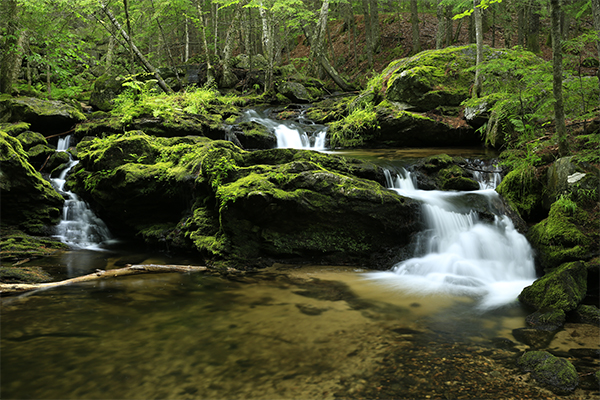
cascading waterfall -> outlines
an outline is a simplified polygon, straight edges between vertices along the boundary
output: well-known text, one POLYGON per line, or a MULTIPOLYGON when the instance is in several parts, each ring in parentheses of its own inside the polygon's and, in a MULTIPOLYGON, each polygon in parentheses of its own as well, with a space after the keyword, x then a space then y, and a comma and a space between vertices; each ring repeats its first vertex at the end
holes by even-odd
POLYGON ((320 150, 325 150, 326 134, 326 127, 318 125, 304 117, 304 110, 301 114, 297 122, 285 121, 278 121, 262 116, 255 110, 249 110, 244 113, 243 120, 256 122, 272 130, 275 134, 277 138, 277 148, 286 148, 320 150))
MULTIPOLYGON (((56 228, 56 236, 63 242, 73 247, 100 250, 100 245, 112 239, 110 233, 105 223, 92 212, 84 201, 80 200, 76 194, 70 191, 64 189, 67 175, 71 170, 79 161, 75 160, 69 155, 70 160, 66 167, 60 174, 58 178, 52 178, 51 181, 57 190, 65 199, 61 221, 56 228)), ((64 152, 68 150, 71 137, 60 138, 56 150, 64 152)))
MULTIPOLYGON (((445 293, 474 296, 480 299, 479 307, 483 309, 494 308, 513 302, 524 287, 530 285, 535 279, 535 270, 532 250, 525 237, 516 231, 511 220, 506 215, 496 215, 493 223, 482 222, 475 211, 465 212, 457 205, 465 193, 454 192, 417 190, 408 171, 394 177, 386 171, 387 186, 403 196, 421 200, 426 229, 416 240, 414 257, 395 265, 391 271, 366 274, 369 278, 411 292, 426 294, 431 293, 445 293)), ((480 183, 481 190, 466 193, 478 195, 491 202, 498 199, 498 195, 492 187, 501 180, 499 174, 492 172, 478 173, 474 176, 480 183)))

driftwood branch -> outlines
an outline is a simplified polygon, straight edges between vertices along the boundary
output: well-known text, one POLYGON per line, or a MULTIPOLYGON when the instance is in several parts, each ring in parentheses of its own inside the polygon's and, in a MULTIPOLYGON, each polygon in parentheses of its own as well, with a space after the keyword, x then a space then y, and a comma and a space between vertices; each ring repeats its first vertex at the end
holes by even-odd
MULTIPOLYGON (((166 265, 146 264, 140 265, 128 265, 124 268, 109 270, 98 270, 94 273, 74 278, 56 282, 41 283, 33 284, 14 284, 0 283, 0 295, 12 295, 36 290, 40 290, 58 287, 67 285, 80 283, 115 277, 148 273, 155 273, 178 272, 183 273, 207 271, 210 268, 202 266, 166 265)), ((230 268, 226 272, 236 272, 238 271, 230 268)))

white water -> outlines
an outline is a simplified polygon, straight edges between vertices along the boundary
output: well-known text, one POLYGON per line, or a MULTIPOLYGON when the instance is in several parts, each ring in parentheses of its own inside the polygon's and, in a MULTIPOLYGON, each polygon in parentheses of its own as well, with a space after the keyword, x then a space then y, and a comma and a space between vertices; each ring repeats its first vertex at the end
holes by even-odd
MULTIPOLYGON (((421 294, 438 293, 447 293, 455 295, 467 295, 479 299, 479 307, 483 309, 496 308, 515 301, 521 290, 535 281, 535 272, 532 249, 524 236, 516 231, 511 221, 507 216, 497 215, 493 224, 480 221, 477 212, 461 213, 454 204, 463 193, 457 192, 431 191, 416 190, 409 173, 405 172, 405 176, 387 174, 388 186, 403 196, 421 200, 424 219, 427 230, 422 233, 416 242, 415 257, 395 265, 391 271, 367 274, 368 278, 405 291, 421 294)), ((480 185, 481 190, 467 193, 483 196, 491 201, 499 195, 491 187, 500 180, 499 175, 491 173, 480 185)))
MULTIPOLYGON (((106 224, 92 212, 84 201, 80 200, 76 194, 70 191, 64 189, 67 175, 70 171, 79 161, 73 160, 69 154, 70 160, 67 166, 60 174, 58 178, 52 178, 51 181, 58 191, 65 199, 61 221, 56 228, 56 235, 62 242, 74 247, 95 250, 101 250, 100 245, 110 240, 111 236, 106 224)), ((57 147, 57 151, 64 151, 68 150, 70 142, 70 135, 65 138, 60 138, 57 147)))
POLYGON ((318 125, 304 118, 304 111, 300 116, 298 122, 282 121, 278 121, 262 116, 255 110, 249 110, 244 113, 244 120, 256 122, 270 129, 275 133, 277 140, 277 148, 311 149, 320 151, 325 150, 326 134, 326 127, 318 125))

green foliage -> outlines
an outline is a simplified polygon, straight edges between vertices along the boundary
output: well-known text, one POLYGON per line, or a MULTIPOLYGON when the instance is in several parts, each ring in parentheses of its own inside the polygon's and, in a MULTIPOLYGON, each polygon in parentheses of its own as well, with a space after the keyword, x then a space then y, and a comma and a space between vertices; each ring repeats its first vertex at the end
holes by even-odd
POLYGON ((375 108, 372 103, 367 103, 362 107, 357 107, 346 117, 330 124, 329 129, 330 143, 332 147, 356 147, 362 145, 365 139, 364 135, 371 134, 379 129, 375 108))

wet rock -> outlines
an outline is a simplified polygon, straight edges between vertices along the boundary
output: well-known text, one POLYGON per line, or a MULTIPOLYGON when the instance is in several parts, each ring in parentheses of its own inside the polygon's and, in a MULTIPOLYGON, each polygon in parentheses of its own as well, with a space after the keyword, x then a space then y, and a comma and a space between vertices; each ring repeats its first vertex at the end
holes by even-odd
POLYGON ((309 103, 312 99, 306 88, 301 83, 297 82, 285 82, 280 84, 279 84, 277 88, 278 92, 294 102, 303 103, 309 103))
POLYGON ((536 349, 545 348, 551 342, 554 335, 554 332, 542 330, 531 328, 516 328, 518 329, 513 329, 512 333, 516 340, 522 343, 524 343, 536 349))
POLYGON ((250 122, 243 122, 231 127, 229 134, 234 135, 244 149, 268 149, 276 147, 277 143, 277 139, 276 135, 263 125, 252 121, 250 122))
POLYGON ((518 297, 521 302, 536 309, 551 308, 567 312, 576 308, 577 306, 585 296, 587 285, 587 271, 584 264, 580 262, 573 262, 564 264, 535 281, 532 285, 525 288, 518 297))
POLYGON ((518 344, 506 338, 500 337, 496 338, 491 339, 491 341, 494 346, 495 347, 499 349, 508 350, 513 352, 517 352, 519 351, 516 347, 517 345, 518 344))
POLYGON ((566 316, 564 310, 544 309, 535 312, 527 316, 525 320, 527 325, 535 329, 544 331, 548 331, 552 332, 557 331, 562 327, 565 321, 566 316))
POLYGON ((596 348, 595 349, 591 348, 572 348, 574 349, 569 349, 568 354, 578 358, 581 358, 600 359, 600 349, 596 348))
POLYGON ((27 151, 33 147, 37 145, 43 145, 47 146, 48 142, 43 135, 37 132, 29 131, 25 131, 17 136, 17 140, 21 142, 24 150, 27 151))
POLYGON ((59 222, 62 205, 64 200, 52 187, 32 166, 28 161, 28 158, 19 141, 0 131, 0 161, 2 165, 2 170, 0 174, 0 193, 2 206, 0 209, 2 222, 6 224, 13 224, 20 227, 28 233, 39 234, 49 233, 48 226, 59 222))
POLYGON ((74 124, 84 121, 86 118, 82 112, 73 106, 64 102, 56 100, 44 100, 36 98, 24 97, 17 97, 13 98, 7 98, 0 100, 0 122, 17 122, 21 121, 29 123, 32 131, 42 131, 46 134, 59 133, 69 130, 74 124))
POLYGON ((89 104, 98 110, 105 111, 111 111, 114 107, 114 99, 124 90, 122 77, 109 74, 103 74, 95 80, 90 97, 89 104))
POLYGON ((300 310, 300 312, 304 314, 313 316, 320 315, 324 312, 328 310, 328 308, 319 308, 313 305, 307 304, 298 304, 294 305, 300 310))
POLYGON ((553 391, 558 394, 567 394, 573 391, 577 386, 579 382, 579 378, 576 369, 567 359, 556 357, 545 351, 532 351, 524 354, 516 363, 523 372, 531 372, 533 378, 542 384, 547 386, 553 391))
POLYGON ((596 326, 600 325, 600 309, 594 305, 579 305, 574 313, 576 321, 582 323, 596 325, 596 326))

